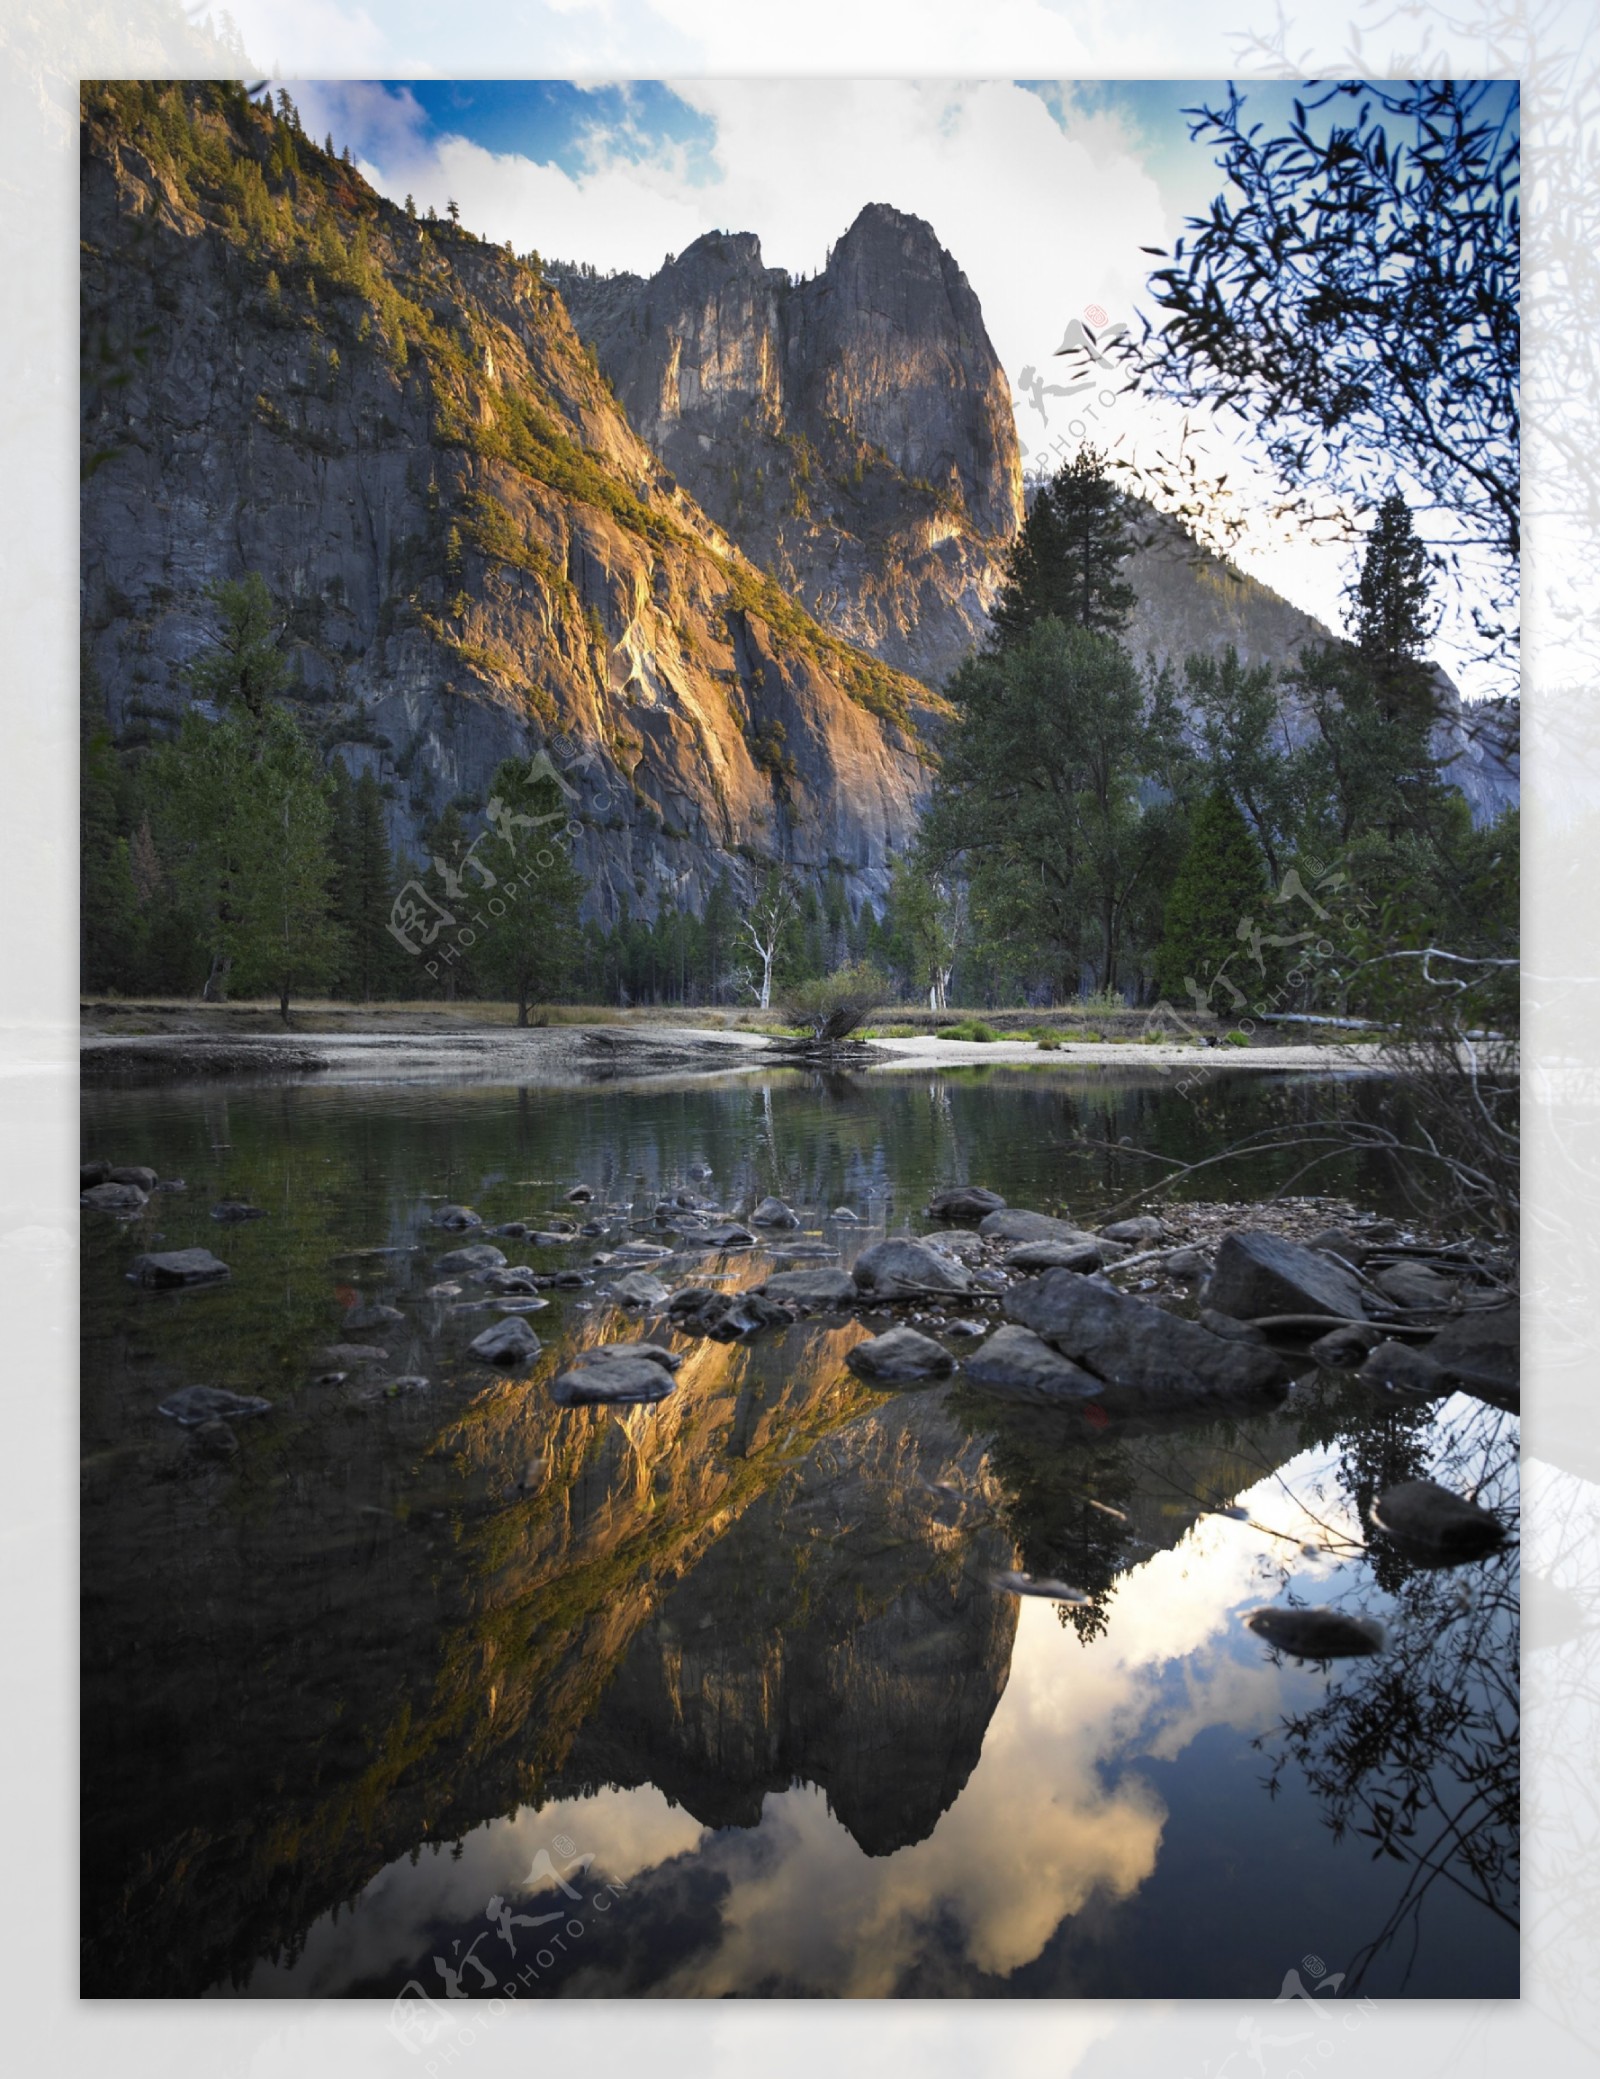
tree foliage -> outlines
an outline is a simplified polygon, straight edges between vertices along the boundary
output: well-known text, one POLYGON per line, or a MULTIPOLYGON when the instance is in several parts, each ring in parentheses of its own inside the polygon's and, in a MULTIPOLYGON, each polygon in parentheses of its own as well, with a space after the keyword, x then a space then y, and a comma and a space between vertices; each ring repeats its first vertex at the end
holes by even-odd
POLYGON ((1374 508, 1396 482, 1425 514, 1428 535, 1459 570, 1463 550, 1481 550, 1497 575, 1473 613, 1485 641, 1499 653, 1514 641, 1516 565, 1520 547, 1519 464, 1520 241, 1518 100, 1515 82, 1439 80, 1390 83, 1336 82, 1295 103, 1293 122, 1278 136, 1247 120, 1246 97, 1233 87, 1222 107, 1190 109, 1192 136, 1213 149, 1229 185, 1150 279, 1158 316, 1139 350, 1144 370, 1163 391, 1187 406, 1232 408, 1263 441, 1272 466, 1289 487, 1331 490, 1374 508))
POLYGON ((1177 1000, 1197 998, 1239 950, 1238 923, 1256 915, 1268 893, 1261 852, 1243 813, 1220 786, 1209 792, 1193 819, 1187 846, 1165 902, 1163 935, 1156 959, 1156 983, 1162 994, 1177 1000))
POLYGON ((1052 616, 1066 625, 1113 637, 1122 634, 1135 603, 1135 593, 1119 576, 1121 566, 1135 545, 1127 526, 1126 498, 1106 472, 1104 456, 1086 446, 1037 491, 1009 553, 1004 583, 992 613, 992 646, 1002 649, 1022 639, 1040 620, 1052 616))

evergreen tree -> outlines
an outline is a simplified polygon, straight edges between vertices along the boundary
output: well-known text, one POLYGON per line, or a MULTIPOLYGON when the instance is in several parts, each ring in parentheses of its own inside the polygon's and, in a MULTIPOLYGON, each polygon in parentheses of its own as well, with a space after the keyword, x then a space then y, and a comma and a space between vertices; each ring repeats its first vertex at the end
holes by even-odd
POLYGON ((1127 530, 1126 499, 1106 473, 1104 456, 1086 446, 1036 493, 1008 559, 1006 579, 992 615, 992 648, 1003 649, 1016 643, 1046 616, 1097 634, 1119 636, 1125 628, 1137 596, 1117 575, 1135 545, 1127 530))
POLYGON ((585 886, 559 833, 565 812, 558 787, 545 775, 529 784, 524 763, 509 759, 496 770, 489 790, 494 826, 474 851, 495 878, 478 907, 489 916, 475 948, 477 970, 486 984, 517 1004, 519 1028, 528 1024, 531 1006, 557 998, 572 978, 579 955, 579 907, 585 886))
POLYGON ((114 749, 109 728, 103 722, 87 734, 82 745, 80 772, 80 986, 85 992, 122 991, 138 986, 143 920, 125 827, 127 818, 127 784, 114 749))
POLYGON ((1431 609, 1432 571, 1428 553, 1414 531, 1411 515, 1403 497, 1393 491, 1383 500, 1365 544, 1358 575, 1351 589, 1347 627, 1371 676, 1386 719, 1414 724, 1420 719, 1431 720, 1430 675, 1426 653, 1437 619, 1431 609))
POLYGON ((342 940, 332 917, 331 786, 289 711, 274 702, 260 717, 232 713, 213 723, 195 712, 186 717, 176 743, 162 747, 151 760, 152 788, 179 886, 197 917, 210 958, 206 995, 271 988, 287 1023, 291 993, 328 982, 337 969, 342 940))
POLYGON ((1218 787, 1208 794, 1193 818, 1188 844, 1166 898, 1163 935, 1156 957, 1156 982, 1161 994, 1179 1002, 1210 992, 1213 978, 1240 953, 1239 923, 1256 916, 1268 894, 1261 851, 1243 814, 1228 794, 1218 787))
POLYGON ((207 596, 220 612, 222 627, 210 648, 193 660, 186 675, 191 692, 220 706, 239 704, 258 722, 269 702, 282 691, 288 680, 288 666, 277 646, 277 619, 271 595, 260 574, 251 572, 240 582, 221 581, 208 589, 207 596))
POLYGON ((341 764, 336 767, 333 809, 333 846, 338 868, 336 914, 343 934, 345 950, 339 980, 343 994, 366 1003, 386 993, 393 975, 395 943, 388 930, 394 894, 394 875, 383 796, 374 775, 368 770, 352 783, 341 764))

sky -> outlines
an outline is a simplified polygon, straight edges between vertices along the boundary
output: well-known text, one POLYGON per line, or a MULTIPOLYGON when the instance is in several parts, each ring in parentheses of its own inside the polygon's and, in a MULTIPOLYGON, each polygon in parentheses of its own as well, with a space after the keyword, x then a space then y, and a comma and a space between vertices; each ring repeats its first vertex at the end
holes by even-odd
MULTIPOLYGON (((1152 258, 1142 248, 1169 248, 1189 216, 1205 211, 1222 183, 1208 148, 1191 140, 1185 110, 1226 98, 1224 82, 766 78, 661 82, 442 80, 289 83, 308 131, 350 151, 379 192, 440 212, 454 199, 471 231, 552 258, 650 274, 708 230, 756 232, 767 264, 809 275, 867 202, 884 202, 925 219, 968 276, 1014 393, 1025 467, 1039 468, 1062 435, 1143 457, 1173 446, 1180 424, 1172 408, 1105 391, 1068 409, 1049 393, 1064 365, 1052 358, 1071 320, 1134 326, 1152 258)), ((1232 553, 1237 563, 1334 628, 1341 627, 1353 553, 1347 541, 1309 539, 1265 518, 1266 482, 1253 476, 1240 429, 1211 429, 1201 439, 1235 486, 1256 484, 1262 509, 1232 553)), ((1288 117, 1296 82, 1260 81, 1247 88, 1250 114, 1276 128, 1288 117)), ((1437 653, 1466 691, 1480 690, 1467 651, 1445 632, 1437 653)))

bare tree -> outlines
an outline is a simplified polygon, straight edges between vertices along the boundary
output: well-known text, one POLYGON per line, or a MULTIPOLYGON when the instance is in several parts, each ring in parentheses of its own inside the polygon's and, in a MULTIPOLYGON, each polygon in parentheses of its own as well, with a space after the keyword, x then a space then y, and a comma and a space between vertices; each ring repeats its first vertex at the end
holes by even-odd
POLYGON ((762 1010, 770 1009, 774 965, 784 930, 796 910, 796 897, 791 883, 775 871, 769 874, 750 910, 741 921, 741 937, 747 938, 761 962, 758 1002, 762 1010))

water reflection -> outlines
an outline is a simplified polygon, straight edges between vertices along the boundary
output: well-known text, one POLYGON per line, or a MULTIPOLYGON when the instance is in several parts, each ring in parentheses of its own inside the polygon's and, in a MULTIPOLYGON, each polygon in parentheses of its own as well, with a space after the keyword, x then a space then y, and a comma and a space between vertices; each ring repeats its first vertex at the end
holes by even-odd
MULTIPOLYGON (((96 1096, 89 1128, 121 1160, 137 1153, 191 1183, 136 1230, 85 1237, 85 1846, 108 1906, 85 1949, 86 1991, 474 1994, 536 1956, 547 1912, 582 1929, 523 1989, 543 1993, 1087 1993, 1275 1990, 1284 1967, 1261 1895, 1301 1904, 1325 1953, 1354 1956, 1397 1909, 1445 1930, 1478 1988, 1514 1984, 1515 1952, 1452 1869, 1406 1904, 1409 1869, 1331 1850, 1411 1782, 1486 1781, 1483 1706, 1451 1701, 1506 1657, 1510 1588, 1446 1624, 1456 1575, 1420 1575, 1364 1539, 1370 1497, 1401 1468, 1512 1489, 1511 1424, 1377 1402, 1350 1383, 1299 1389, 1280 1410, 1207 1423, 1063 1424, 953 1388, 886 1396, 855 1381, 842 1360, 862 1326, 814 1321, 745 1346, 692 1342, 668 1400, 628 1411, 554 1409, 544 1386, 575 1345, 632 1334, 591 1290, 556 1294, 533 1322, 548 1346, 529 1382, 494 1380, 464 1350, 491 1315, 422 1299, 454 1238, 425 1224, 442 1196, 476 1203, 490 1220, 548 1214, 579 1177, 620 1217, 708 1164, 720 1202, 772 1188, 817 1213, 847 1203, 861 1216, 843 1254, 962 1174, 1087 1218, 1121 1175, 1043 1186, 1042 1120, 1098 1103, 1149 1128, 1162 1093, 869 1085, 836 1096, 799 1083, 633 1094, 254 1092, 96 1096), (1397 1607, 1409 1641, 1384 1692, 1385 1662, 1328 1672, 1276 1663, 1237 1622, 1240 1609, 1279 1593, 1397 1607), (229 1287, 168 1298, 133 1292, 117 1274, 158 1222, 170 1246, 216 1241, 205 1208, 226 1193, 268 1207, 271 1219, 226 1232, 229 1287), (388 1401, 316 1382, 311 1351, 337 1338, 349 1295, 397 1304, 384 1370, 426 1375, 428 1391, 388 1401), (152 1409, 173 1387, 204 1378, 276 1401, 227 1465, 202 1463, 152 1409), (993 1576, 1012 1567, 1074 1581, 1090 1600, 1060 1608, 996 1593, 993 1576), (1425 1747, 1392 1712, 1399 1696, 1428 1698, 1425 1747), (1248 1522, 1207 1513, 1241 1500, 1248 1522)), ((1506 1860, 1468 1872, 1505 1907, 1506 1860)), ((693 1267, 753 1280, 762 1262, 727 1257, 693 1267)), ((538 1265, 583 1264, 595 1243, 575 1240, 538 1265)))

